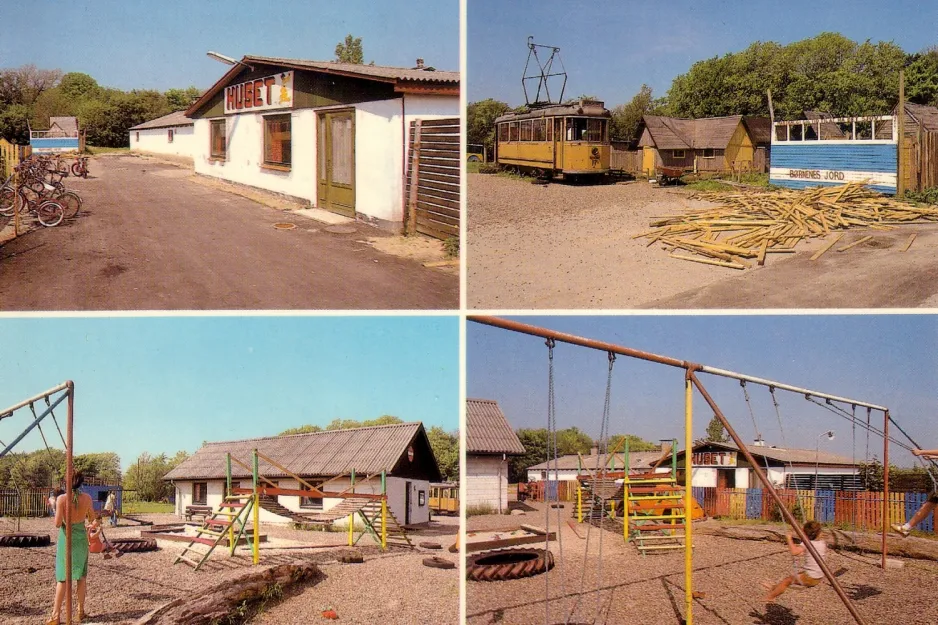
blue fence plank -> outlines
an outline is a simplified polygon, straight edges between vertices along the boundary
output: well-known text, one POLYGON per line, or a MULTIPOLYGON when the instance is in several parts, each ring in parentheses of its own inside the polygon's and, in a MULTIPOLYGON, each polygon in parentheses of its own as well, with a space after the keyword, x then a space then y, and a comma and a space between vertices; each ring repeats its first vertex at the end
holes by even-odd
POLYGON ((747 519, 760 519, 762 515, 762 490, 757 488, 747 489, 746 498, 746 515, 747 519))
POLYGON ((710 487, 692 487, 692 495, 699 505, 703 507, 704 505, 706 493, 710 487))
POLYGON ((815 519, 822 523, 833 523, 835 520, 835 500, 836 492, 827 490, 819 490, 816 495, 815 502, 815 519))
MULTIPOLYGON (((905 518, 907 522, 928 499, 928 494, 924 493, 906 493, 905 498, 905 518)), ((935 532, 933 515, 928 515, 924 521, 915 528, 921 531, 935 532)))

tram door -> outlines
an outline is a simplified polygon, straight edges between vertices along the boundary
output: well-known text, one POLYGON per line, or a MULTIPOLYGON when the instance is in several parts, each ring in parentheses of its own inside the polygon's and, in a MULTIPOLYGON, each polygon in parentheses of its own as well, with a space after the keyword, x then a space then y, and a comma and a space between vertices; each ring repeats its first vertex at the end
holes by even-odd
POLYGON ((553 165, 555 170, 562 171, 563 169, 563 157, 564 135, 563 118, 556 117, 558 118, 553 118, 553 152, 554 160, 553 165))

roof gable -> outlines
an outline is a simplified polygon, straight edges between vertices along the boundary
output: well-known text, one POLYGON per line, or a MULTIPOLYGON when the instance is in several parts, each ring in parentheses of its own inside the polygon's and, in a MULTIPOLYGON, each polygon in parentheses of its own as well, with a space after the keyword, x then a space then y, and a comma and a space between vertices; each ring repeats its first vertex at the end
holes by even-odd
POLYGON ((646 128, 641 137, 644 143, 646 131, 657 149, 697 149, 725 149, 742 121, 742 115, 710 118, 690 119, 646 115, 642 118, 646 128))
POLYGON ((932 132, 938 131, 938 108, 931 106, 916 104, 907 102, 905 105, 906 112, 916 121, 921 124, 924 130, 932 132))
POLYGON ((525 448, 516 435, 496 401, 483 399, 466 399, 466 453, 519 455, 524 454, 525 448))
POLYGON ((132 127, 129 130, 133 131, 138 130, 182 126, 193 125, 193 120, 187 117, 184 111, 177 111, 152 120, 147 121, 132 127))
MULTIPOLYGON (((165 480, 208 479, 220 479, 225 477, 226 453, 249 465, 254 448, 291 472, 303 476, 332 476, 346 474, 354 470, 359 474, 373 475, 385 471, 393 475, 411 445, 430 448, 422 422, 409 423, 302 434, 208 443, 164 476, 165 480)), ((269 478, 288 477, 282 470, 260 459, 259 472, 269 478)), ((441 476, 431 449, 429 455, 432 462, 422 465, 429 481, 439 481, 441 476)), ((232 471, 234 476, 242 478, 251 476, 249 471, 233 462, 232 471)))

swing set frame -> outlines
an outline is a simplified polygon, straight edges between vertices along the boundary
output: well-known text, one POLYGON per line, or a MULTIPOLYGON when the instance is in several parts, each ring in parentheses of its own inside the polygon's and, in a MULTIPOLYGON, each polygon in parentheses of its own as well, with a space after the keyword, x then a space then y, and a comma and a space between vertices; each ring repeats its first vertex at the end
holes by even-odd
MULTIPOLYGON (((570 334, 499 317, 470 315, 466 319, 477 323, 546 339, 555 342, 561 342, 683 369, 685 373, 684 389, 685 401, 685 450, 692 450, 693 397, 695 388, 707 404, 747 461, 764 488, 771 496, 785 520, 810 554, 819 564, 823 574, 858 625, 865 625, 865 621, 804 532, 797 520, 781 499, 767 475, 700 380, 697 374, 709 374, 803 395, 808 399, 823 399, 829 406, 834 402, 881 412, 883 416, 882 436, 884 473, 882 518, 881 568, 886 569, 887 552, 889 485, 889 444, 892 440, 889 434, 889 426, 892 421, 888 407, 864 401, 843 397, 688 361, 570 334)), ((692 523, 687 523, 685 530, 685 565, 684 570, 685 624, 693 625, 693 577, 692 573, 693 535, 692 523)), ((684 482, 685 510, 692 510, 692 454, 686 452, 684 482)))
MULTIPOLYGON (((33 415, 33 419, 14 440, 0 451, 0 459, 11 452, 17 444, 35 428, 39 427, 42 420, 51 415, 55 418, 53 410, 62 403, 66 401, 67 409, 66 433, 64 438, 66 461, 65 490, 66 501, 71 502, 73 497, 74 466, 73 459, 73 430, 75 385, 70 379, 50 389, 0 411, 0 419, 11 418, 17 410, 28 407, 33 415), (34 404, 43 400, 46 404, 45 410, 37 415, 34 409, 34 404)), ((65 625, 72 625, 72 559, 71 555, 72 537, 72 506, 68 505, 65 510, 66 582, 65 606, 66 610, 65 625)))

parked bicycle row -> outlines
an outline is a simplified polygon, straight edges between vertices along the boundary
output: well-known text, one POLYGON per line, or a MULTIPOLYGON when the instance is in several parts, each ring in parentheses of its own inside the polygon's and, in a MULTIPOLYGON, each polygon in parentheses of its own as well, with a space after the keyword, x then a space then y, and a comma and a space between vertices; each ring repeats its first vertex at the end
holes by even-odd
POLYGON ((33 215, 42 226, 49 227, 57 226, 65 220, 74 218, 79 212, 83 203, 81 197, 73 191, 66 188, 63 180, 71 174, 77 176, 88 177, 87 157, 78 156, 71 165, 61 156, 33 155, 16 166, 13 173, 0 186, 0 215, 10 217, 17 213, 33 215))

